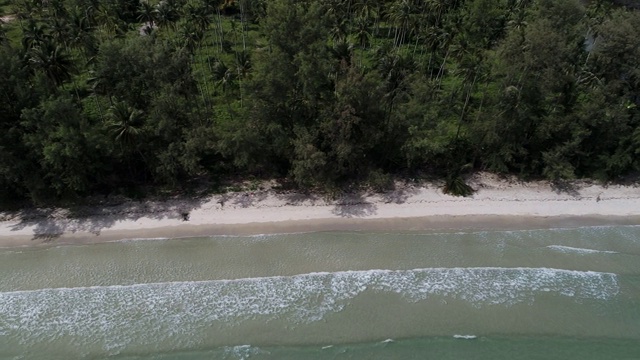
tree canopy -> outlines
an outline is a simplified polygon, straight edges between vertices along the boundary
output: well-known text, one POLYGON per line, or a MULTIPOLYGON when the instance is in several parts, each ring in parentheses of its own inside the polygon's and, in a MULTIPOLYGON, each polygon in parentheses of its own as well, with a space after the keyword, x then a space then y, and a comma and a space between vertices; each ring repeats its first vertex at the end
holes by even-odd
POLYGON ((300 187, 337 188, 354 183, 382 187, 394 176, 437 176, 447 180, 448 190, 465 194, 460 178, 466 171, 483 170, 557 181, 585 177, 611 181, 640 171, 640 12, 608 0, 378 0, 48 0, 16 0, 2 10, 14 16, 0 26, 0 200, 27 200, 39 202, 132 191, 141 187, 178 189, 188 180, 198 178, 214 183, 230 177, 287 177, 300 187))

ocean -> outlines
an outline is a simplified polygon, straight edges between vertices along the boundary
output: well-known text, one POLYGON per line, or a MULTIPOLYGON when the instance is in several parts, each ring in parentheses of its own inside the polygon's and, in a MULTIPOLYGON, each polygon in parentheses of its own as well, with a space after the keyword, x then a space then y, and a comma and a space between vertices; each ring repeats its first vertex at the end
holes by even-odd
POLYGON ((60 245, 0 249, 0 359, 462 359, 640 359, 640 226, 625 225, 528 230, 325 232, 247 236, 222 236, 178 239, 141 239, 85 245, 60 245))

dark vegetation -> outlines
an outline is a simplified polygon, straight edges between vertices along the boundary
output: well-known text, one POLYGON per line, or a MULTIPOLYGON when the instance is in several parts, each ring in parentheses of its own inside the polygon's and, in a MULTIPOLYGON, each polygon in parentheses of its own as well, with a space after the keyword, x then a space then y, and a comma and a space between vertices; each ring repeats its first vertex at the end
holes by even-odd
POLYGON ((583 177, 612 181, 640 170, 640 12, 604 0, 585 2, 574 0, 197 0, 0 0, 0 11, 16 17, 0 27, 0 200, 43 203, 100 194, 140 194, 143 189, 173 192, 196 179, 212 186, 228 178, 286 178, 297 186, 332 190, 356 183, 384 189, 399 175, 442 177, 448 191, 464 194, 471 190, 461 181, 467 171, 484 170, 559 181, 583 177))

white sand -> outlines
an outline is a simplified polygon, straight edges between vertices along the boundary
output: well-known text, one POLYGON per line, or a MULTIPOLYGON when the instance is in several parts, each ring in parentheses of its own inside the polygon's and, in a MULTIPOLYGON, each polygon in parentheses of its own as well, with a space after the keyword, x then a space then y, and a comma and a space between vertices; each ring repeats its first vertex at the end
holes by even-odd
POLYGON ((46 242, 85 242, 108 241, 128 238, 171 237, 232 233, 291 232, 315 229, 335 230, 344 228, 348 224, 361 226, 376 219, 379 228, 415 227, 419 223, 421 228, 430 228, 430 219, 440 219, 452 226, 452 218, 458 221, 463 218, 477 224, 477 219, 491 217, 502 223, 501 218, 546 219, 601 217, 625 217, 628 223, 636 223, 640 217, 640 186, 604 186, 584 182, 573 183, 570 189, 558 190, 546 182, 519 182, 480 172, 469 181, 476 192, 471 198, 456 197, 443 194, 440 186, 432 184, 398 186, 397 190, 382 194, 364 194, 344 196, 336 200, 327 200, 321 197, 296 193, 284 193, 271 190, 251 191, 214 196, 198 200, 174 200, 162 202, 128 203, 110 207, 83 209, 81 218, 75 218, 66 209, 44 210, 22 214, 0 213, 0 246, 35 244, 46 242), (403 222, 411 219, 426 219, 419 222, 403 222), (189 212, 189 220, 185 221, 182 214, 189 212))

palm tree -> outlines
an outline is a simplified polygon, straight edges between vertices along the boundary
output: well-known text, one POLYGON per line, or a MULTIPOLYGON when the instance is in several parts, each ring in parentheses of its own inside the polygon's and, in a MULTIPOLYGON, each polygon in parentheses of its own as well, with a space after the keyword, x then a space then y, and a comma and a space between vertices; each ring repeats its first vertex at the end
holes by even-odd
POLYGON ((511 13, 511 17, 507 24, 507 28, 510 32, 513 31, 517 31, 520 35, 521 40, 524 41, 525 33, 525 29, 528 24, 526 20, 526 13, 525 9, 518 9, 511 13))
POLYGON ((369 20, 377 16, 378 9, 372 3, 372 2, 377 4, 377 1, 365 0, 360 0, 354 3, 355 13, 369 20))
MULTIPOLYGON (((224 95, 228 95, 229 90, 236 86, 235 82, 236 78, 235 72, 220 60, 219 60, 214 63, 212 68, 213 76, 215 83, 215 87, 221 89, 224 95)), ((233 119, 233 112, 231 109, 231 105, 228 99, 226 101, 229 114, 233 119)))
POLYGON ((62 19, 66 18, 67 13, 64 4, 64 0, 47 0, 42 2, 43 7, 47 10, 49 17, 52 18, 62 19))
POLYGON ((87 13, 78 7, 75 7, 70 13, 69 17, 70 19, 70 30, 69 28, 70 41, 69 45, 76 48, 84 48, 85 52, 85 57, 94 55, 97 51, 96 44, 96 40, 92 32, 93 28, 87 13))
POLYGON ((23 35, 22 40, 22 44, 25 49, 29 49, 39 45, 47 41, 51 38, 47 31, 47 27, 43 24, 33 20, 30 18, 26 25, 22 27, 22 31, 23 35))
POLYGON ((243 91, 242 80, 248 76, 251 70, 252 65, 249 52, 245 51, 241 51, 236 53, 236 65, 235 63, 237 75, 239 81, 240 97, 240 106, 243 107, 243 91))
POLYGON ((356 18, 354 26, 354 32, 353 34, 363 50, 369 45, 371 37, 372 36, 370 31, 371 25, 371 21, 366 15, 361 15, 356 18))
POLYGON ((146 160, 138 144, 142 144, 143 127, 144 116, 143 112, 130 106, 125 101, 115 101, 108 111, 108 119, 106 125, 107 130, 111 135, 115 143, 119 144, 121 153, 122 160, 129 172, 129 176, 133 179, 145 173, 145 166, 146 160))
POLYGON ((99 27, 102 31, 103 40, 109 40, 113 36, 117 36, 120 34, 122 26, 122 21, 111 13, 110 9, 105 5, 98 8, 98 12, 96 15, 96 21, 99 27))
POLYGON ((348 33, 348 21, 344 19, 340 20, 339 18, 334 25, 330 30, 331 38, 334 40, 340 41, 346 38, 346 37, 348 33))
POLYGON ((69 37, 70 27, 68 23, 63 19, 58 17, 54 17, 49 19, 48 24, 49 29, 49 33, 55 42, 63 44, 66 48, 68 46, 67 41, 69 37))
POLYGON ((91 28, 93 28, 97 26, 96 20, 96 16, 99 11, 100 5, 100 0, 78 0, 78 6, 76 6, 76 11, 79 10, 83 12, 85 17, 86 21, 91 28))
POLYGON ((131 107, 123 101, 117 101, 109 108, 107 128, 111 133, 115 141, 121 144, 121 146, 126 147, 131 146, 139 137, 142 131, 143 111, 131 107))
POLYGON ((154 6, 149 3, 149 2, 145 0, 140 2, 138 10, 139 14, 137 18, 139 21, 145 24, 145 26, 154 27, 156 19, 156 14, 154 6))
POLYGON ((250 57, 250 53, 246 51, 241 51, 236 53, 236 66, 239 77, 246 77, 249 73, 252 67, 252 65, 250 57))
POLYGON ((37 0, 20 0, 15 3, 16 15, 20 21, 25 20, 31 20, 35 15, 40 15, 42 11, 42 6, 41 1, 37 0))
POLYGON ((325 0, 324 5, 329 16, 334 18, 337 20, 344 20, 345 15, 344 2, 343 0, 325 0))
POLYGON ((207 30, 212 21, 208 7, 205 5, 196 6, 192 4, 188 4, 185 11, 187 22, 194 25, 199 31, 204 32, 207 30))
POLYGON ((193 55, 196 49, 201 43, 201 42, 204 37, 204 32, 191 23, 187 23, 184 27, 181 28, 179 38, 182 39, 182 47, 187 50, 189 54, 193 55))
POLYGON ((411 24, 415 8, 413 2, 410 0, 397 0, 391 4, 389 11, 389 20, 394 24, 395 28, 394 42, 396 46, 401 45, 404 41, 411 24))
POLYGON ((243 45, 243 51, 246 51, 246 36, 245 34, 247 30, 246 24, 247 18, 247 12, 249 9, 251 5, 251 1, 245 0, 240 0, 239 2, 240 12, 240 16, 241 30, 243 45))
POLYGON ((45 75, 55 86, 59 86, 71 78, 71 73, 73 70, 73 62, 70 56, 58 45, 56 45, 52 42, 45 42, 35 47, 31 48, 28 53, 28 58, 29 64, 33 66, 34 70, 41 70, 45 75))
POLYGON ((330 50, 331 53, 341 64, 345 64, 346 66, 350 66, 352 61, 353 53, 353 44, 345 40, 341 40, 336 42, 330 50))
POLYGON ((215 82, 216 87, 221 89, 224 94, 231 88, 235 86, 235 75, 232 69, 227 66, 223 61, 217 60, 214 64, 212 68, 213 78, 215 82))
POLYGON ((267 0, 240 0, 241 4, 241 9, 243 9, 244 15, 244 21, 258 22, 266 16, 267 0))
POLYGON ((102 95, 107 95, 112 106, 113 104, 111 95, 107 93, 105 85, 105 81, 104 77, 98 76, 94 70, 89 70, 88 73, 87 84, 93 96, 102 95))
POLYGON ((416 64, 411 54, 401 55, 393 51, 389 46, 378 49, 376 56, 378 64, 378 70, 384 81, 383 85, 385 94, 384 97, 387 103, 387 122, 389 122, 395 101, 398 96, 404 87, 405 78, 410 74, 415 72, 416 64))
POLYGON ((174 26, 179 19, 180 18, 180 14, 177 9, 175 2, 172 0, 161 0, 156 6, 155 11, 155 15, 156 21, 159 27, 174 26))
POLYGON ((437 50, 441 51, 445 51, 442 62, 439 68, 438 72, 436 76, 436 81, 438 81, 438 87, 440 87, 441 82, 445 72, 445 68, 447 60, 450 54, 451 48, 450 42, 451 44, 452 37, 451 33, 445 30, 440 30, 437 36, 437 50))

